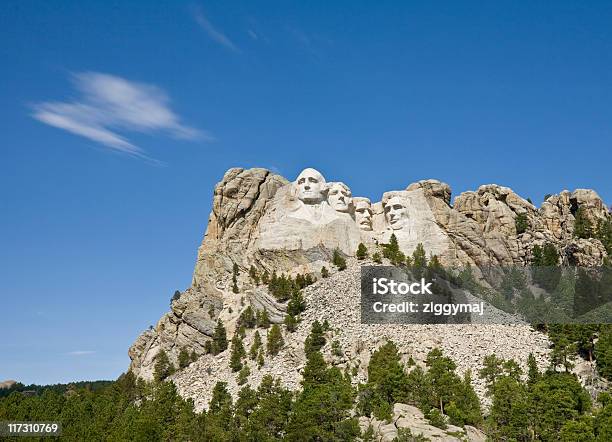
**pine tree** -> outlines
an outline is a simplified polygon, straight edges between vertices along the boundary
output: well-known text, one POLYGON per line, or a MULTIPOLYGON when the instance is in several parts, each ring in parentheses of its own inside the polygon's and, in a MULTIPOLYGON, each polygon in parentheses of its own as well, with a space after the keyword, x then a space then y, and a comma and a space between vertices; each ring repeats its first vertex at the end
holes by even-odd
POLYGON ((179 366, 180 369, 187 367, 191 361, 191 360, 190 356, 188 352, 185 348, 181 348, 178 358, 179 366))
POLYGON ((251 265, 249 271, 249 275, 252 281, 257 285, 259 285, 260 281, 260 279, 258 275, 258 273, 254 265, 251 265))
POLYGON ((592 238, 594 232, 592 223, 588 217, 585 210, 581 207, 579 207, 575 214, 574 229, 574 236, 578 238, 586 238, 584 239, 592 238))
POLYGON ((293 332, 296 330, 298 322, 294 316, 290 314, 286 314, 284 321, 284 324, 289 332, 293 332))
POLYGON ((368 382, 364 390, 369 394, 362 394, 360 398, 361 404, 358 406, 362 409, 366 409, 370 408, 378 419, 385 419, 389 418, 394 403, 399 402, 406 403, 409 395, 408 386, 408 379, 401 362, 401 358, 397 346, 391 341, 388 342, 375 351, 371 356, 367 371, 368 373, 368 382), (369 404, 364 402, 369 400, 369 404))
POLYGON ((605 220, 599 220, 596 231, 596 236, 602 243, 607 251, 608 257, 612 256, 612 216, 610 216, 605 220))
POLYGON ((481 424, 483 419, 479 399, 472 386, 470 370, 467 370, 464 375, 463 380, 455 386, 453 397, 451 399, 445 410, 451 424, 459 426, 470 425, 476 426, 481 424))
POLYGON ((532 353, 530 353, 528 359, 528 376, 527 381, 528 385, 532 385, 536 383, 540 378, 540 375, 535 357, 532 353))
POLYGON ((305 347, 306 356, 315 351, 318 351, 325 345, 326 341, 324 334, 323 326, 321 324, 318 320, 315 320, 311 326, 311 330, 309 335, 306 339, 304 349, 305 347))
POLYGON ((523 384, 514 379, 507 376, 502 376, 496 381, 492 393, 492 403, 487 422, 487 435, 493 440, 508 440, 525 441, 532 440, 529 436, 529 430, 528 425, 530 420, 529 411, 529 401, 526 389, 523 384))
POLYGON ((343 355, 342 349, 339 341, 338 340, 334 340, 332 343, 332 355, 336 356, 337 357, 342 357, 343 355))
POLYGON ((382 258, 380 254, 381 253, 376 252, 372 255, 372 259, 375 263, 380 264, 382 263, 382 258))
POLYGON ((576 376, 571 373, 562 373, 548 372, 535 384, 531 388, 529 395, 531 421, 536 440, 557 440, 558 435, 565 423, 573 418, 583 414, 591 409, 591 401, 590 396, 580 384, 576 376))
POLYGON ((432 388, 432 405, 437 405, 441 413, 444 414, 446 404, 448 404, 453 396, 454 387, 461 381, 455 373, 456 365, 450 358, 443 356, 442 352, 436 348, 429 352, 426 360, 426 364, 429 368, 426 375, 432 388))
POLYGON ((408 255, 407 255, 405 259, 405 265, 409 268, 411 268, 412 264, 412 257, 408 255))
POLYGON ((436 408, 432 408, 426 415, 430 424, 431 425, 438 428, 443 429, 443 430, 448 428, 446 417, 436 408))
POLYGON ((329 271, 324 265, 321 269, 321 276, 322 278, 326 278, 329 277, 329 271))
POLYGON ((531 264, 534 266, 542 266, 543 264, 543 254, 541 246, 537 244, 536 243, 532 249, 532 255, 531 264))
POLYGON ((214 387, 212 397, 208 409, 207 415, 212 417, 216 422, 217 420, 219 426, 224 429, 229 429, 232 417, 232 408, 233 410, 232 395, 227 391, 227 382, 217 382, 214 387))
POLYGON ((306 303, 303 296, 301 290, 294 289, 292 296, 287 306, 287 313, 296 317, 300 314, 305 311, 306 307, 306 303))
POLYGON ((162 381, 174 373, 175 369, 173 365, 170 361, 166 352, 162 348, 157 354, 155 358, 156 362, 154 368, 154 377, 155 381, 160 382, 162 381))
POLYGON ((204 343, 204 350, 205 354, 212 354, 213 352, 213 348, 212 341, 208 340, 204 343))
POLYGON ((262 345, 261 337, 259 333, 259 331, 255 331, 253 342, 250 348, 249 353, 249 357, 253 360, 255 360, 257 356, 258 352, 262 345))
POLYGON ((333 253, 332 263, 341 271, 346 269, 347 266, 345 258, 342 255, 340 251, 336 248, 333 253))
POLYGON ((543 266, 557 266, 559 259, 559 255, 554 245, 547 241, 544 245, 542 253, 543 257, 543 266))
POLYGON ((269 316, 267 310, 263 309, 265 310, 258 311, 256 315, 256 319, 257 327, 263 328, 265 329, 269 328, 270 325, 270 321, 269 316))
POLYGON ((494 385, 496 380, 502 375, 503 371, 502 365, 504 361, 496 356, 495 354, 485 356, 483 363, 483 368, 479 372, 479 377, 484 380, 488 390, 489 394, 492 394, 494 385))
POLYGON ((237 383, 238 385, 242 385, 246 383, 250 374, 250 370, 249 366, 245 364, 240 370, 240 371, 237 378, 237 383))
POLYGON ((383 256, 391 260, 394 256, 398 252, 400 251, 399 244, 396 236, 393 232, 390 237, 389 243, 383 245, 383 256))
POLYGON ((216 355, 226 350, 228 346, 226 330, 221 319, 218 319, 213 335, 212 353, 216 355))
POLYGON ((232 289, 233 293, 239 293, 239 289, 237 283, 237 277, 239 273, 239 269, 237 264, 235 262, 233 266, 232 279, 232 284, 233 282, 232 289))
POLYGON ((430 259, 428 265, 427 263, 427 268, 428 272, 431 276, 432 277, 436 275, 444 275, 444 269, 437 255, 433 255, 430 259))
POLYGON ((276 355, 284 345, 284 341, 280 327, 275 323, 268 332, 267 337, 267 353, 270 355, 276 355))
POLYGON ((256 318, 253 309, 249 304, 241 314, 238 320, 238 325, 246 328, 253 329, 256 325, 256 318))
POLYGON ((356 256, 358 260, 363 260, 367 258, 368 256, 368 251, 366 247, 363 243, 360 243, 358 247, 356 252, 356 256))
POLYGON ((594 355, 597 362, 597 368, 600 375, 609 380, 612 380, 612 325, 604 325, 600 331, 598 340, 594 349, 594 355))
POLYGON ((243 367, 242 360, 246 355, 242 340, 240 336, 236 333, 232 340, 231 352, 230 361, 230 367, 233 372, 237 372, 243 367))
POLYGON ((328 368, 320 352, 314 351, 309 354, 303 373, 302 390, 295 402, 287 429, 287 440, 315 440, 328 441, 355 440, 359 433, 359 428, 356 418, 351 418, 350 413, 354 399, 354 392, 349 379, 345 377, 337 367, 328 368))
POLYGON ((413 268, 416 270, 421 269, 425 269, 427 265, 427 260, 425 251, 422 243, 418 243, 413 253, 412 260, 413 268))
POLYGON ((527 215, 526 213, 521 213, 516 216, 515 221, 516 234, 521 234, 527 231, 528 227, 529 227, 527 215))
POLYGON ((394 256, 391 262, 394 266, 404 265, 405 263, 406 256, 405 255, 402 251, 398 251, 394 256))
POLYGON ((260 348, 259 351, 257 359, 257 363, 259 369, 260 368, 264 365, 264 357, 263 348, 260 348))

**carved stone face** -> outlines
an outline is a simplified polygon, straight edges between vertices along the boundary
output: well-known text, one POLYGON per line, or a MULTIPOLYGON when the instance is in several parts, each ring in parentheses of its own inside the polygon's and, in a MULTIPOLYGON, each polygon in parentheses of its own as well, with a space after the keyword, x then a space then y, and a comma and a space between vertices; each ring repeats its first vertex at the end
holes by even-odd
POLYGON ((353 200, 355 207, 355 218, 358 225, 361 230, 370 231, 372 230, 372 212, 370 200, 366 198, 356 198, 353 200))
POLYGON ((352 199, 352 195, 350 189, 343 183, 335 182, 330 184, 328 194, 328 201, 330 205, 335 211, 347 213, 350 212, 353 203, 352 199))
POLYGON ((406 203, 399 197, 392 197, 385 203, 384 210, 386 219, 389 225, 392 229, 397 230, 402 229, 406 223, 408 218, 407 211, 406 203))
POLYGON ((325 180, 319 172, 311 168, 307 168, 301 172, 294 183, 297 189, 298 198, 306 204, 315 204, 319 203, 325 199, 325 190, 326 192, 325 180))

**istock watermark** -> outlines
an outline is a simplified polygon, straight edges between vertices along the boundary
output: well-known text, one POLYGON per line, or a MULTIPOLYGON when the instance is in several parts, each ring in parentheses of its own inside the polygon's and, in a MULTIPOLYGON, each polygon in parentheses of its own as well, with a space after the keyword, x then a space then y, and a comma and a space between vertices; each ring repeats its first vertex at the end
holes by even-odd
POLYGON ((453 269, 380 266, 362 266, 361 271, 361 323, 434 324, 498 323, 509 324, 573 323, 612 323, 612 269, 608 267, 590 268, 566 267, 495 266, 479 268, 466 267, 453 269))

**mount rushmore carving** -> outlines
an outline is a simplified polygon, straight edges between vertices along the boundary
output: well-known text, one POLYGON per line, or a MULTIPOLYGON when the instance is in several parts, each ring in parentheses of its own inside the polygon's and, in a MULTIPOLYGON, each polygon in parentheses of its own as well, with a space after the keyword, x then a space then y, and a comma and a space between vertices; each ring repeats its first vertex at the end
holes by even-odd
POLYGON ((349 255, 354 253, 359 243, 372 244, 382 241, 388 241, 391 234, 395 233, 401 245, 410 253, 420 241, 429 241, 433 251, 440 252, 443 246, 444 237, 436 238, 435 220, 426 203, 423 193, 420 189, 409 191, 398 191, 385 193, 381 202, 373 206, 368 198, 361 197, 354 198, 348 185, 341 182, 328 182, 320 172, 311 168, 303 170, 293 182, 287 184, 277 192, 271 204, 271 208, 261 219, 256 235, 257 239, 256 248, 260 250, 308 250, 319 247, 333 250, 337 248, 349 255))

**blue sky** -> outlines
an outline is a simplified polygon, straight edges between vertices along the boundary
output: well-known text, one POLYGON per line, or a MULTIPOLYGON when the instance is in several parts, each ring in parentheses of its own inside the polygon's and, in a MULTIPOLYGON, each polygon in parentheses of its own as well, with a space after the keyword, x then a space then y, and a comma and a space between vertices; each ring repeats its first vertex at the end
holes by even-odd
POLYGON ((213 187, 228 167, 269 167, 292 179, 306 165, 320 169, 328 179, 346 181, 355 194, 378 199, 384 190, 401 189, 418 179, 437 178, 451 184, 454 195, 490 182, 506 185, 539 204, 544 194, 582 187, 595 188, 608 204, 612 203, 612 26, 612 5, 608 2, 212 2, 26 1, 4 1, 0 7, 0 93, 3 99, 0 108, 0 294, 4 312, 0 327, 0 378, 42 383, 116 377, 128 367, 127 349, 136 336, 166 312, 174 289, 186 289, 210 210, 213 187))

